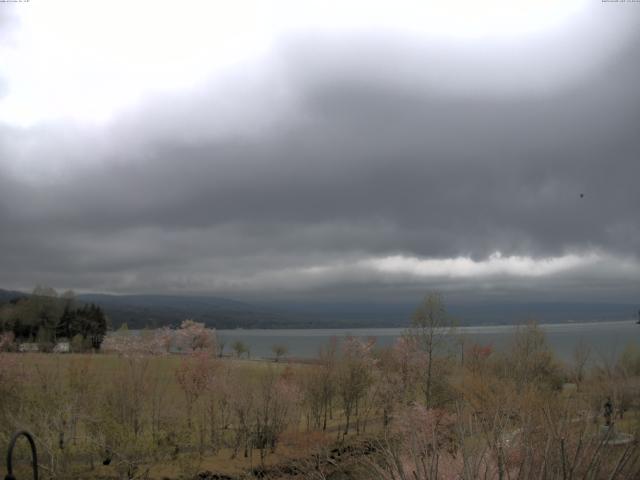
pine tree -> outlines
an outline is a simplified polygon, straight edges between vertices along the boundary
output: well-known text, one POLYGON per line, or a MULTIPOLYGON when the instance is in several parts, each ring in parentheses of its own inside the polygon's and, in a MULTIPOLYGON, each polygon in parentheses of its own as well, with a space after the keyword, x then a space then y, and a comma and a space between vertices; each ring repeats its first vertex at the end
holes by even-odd
POLYGON ((57 325, 56 330, 56 337, 60 338, 63 337, 70 339, 72 337, 71 330, 75 317, 75 312, 72 311, 67 304, 57 325))

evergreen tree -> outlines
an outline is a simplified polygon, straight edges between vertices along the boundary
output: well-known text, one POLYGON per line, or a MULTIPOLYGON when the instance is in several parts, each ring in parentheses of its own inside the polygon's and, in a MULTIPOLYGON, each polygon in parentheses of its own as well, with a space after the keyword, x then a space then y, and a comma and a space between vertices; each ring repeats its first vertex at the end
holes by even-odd
POLYGON ((75 320, 75 313, 67 305, 64 310, 62 316, 61 316, 56 329, 56 338, 64 337, 68 339, 72 337, 71 329, 73 324, 75 320))
POLYGON ((0 326, 0 331, 12 331, 17 341, 36 341, 43 344, 52 344, 59 338, 75 339, 78 344, 78 336, 90 348, 99 349, 107 332, 107 318, 101 307, 95 304, 74 305, 74 298, 72 292, 68 292, 62 297, 58 297, 54 290, 41 287, 37 287, 32 296, 5 305, 0 326))

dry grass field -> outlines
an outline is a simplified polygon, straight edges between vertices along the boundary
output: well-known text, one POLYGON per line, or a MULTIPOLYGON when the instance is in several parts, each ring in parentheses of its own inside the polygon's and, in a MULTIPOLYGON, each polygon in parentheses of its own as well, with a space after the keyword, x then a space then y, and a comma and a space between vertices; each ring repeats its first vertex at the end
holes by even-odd
MULTIPOLYGON (((613 363, 586 363, 584 351, 577 352, 573 363, 557 362, 541 331, 533 324, 516 331, 507 350, 497 353, 488 345, 470 345, 461 357, 447 354, 437 345, 441 340, 437 329, 414 327, 393 348, 378 349, 374 342, 350 338, 342 344, 329 343, 313 363, 258 361, 217 357, 207 349, 181 355, 132 352, 71 354, 0 353, 0 447, 4 447, 13 430, 26 429, 36 435, 42 479, 189 479, 307 478, 321 480, 336 478, 387 480, 409 477, 418 480, 541 478, 635 479, 640 475, 638 436, 640 429, 640 350, 632 344, 613 363)), ((25 478, 28 455, 23 445, 17 450, 20 473, 25 478)))

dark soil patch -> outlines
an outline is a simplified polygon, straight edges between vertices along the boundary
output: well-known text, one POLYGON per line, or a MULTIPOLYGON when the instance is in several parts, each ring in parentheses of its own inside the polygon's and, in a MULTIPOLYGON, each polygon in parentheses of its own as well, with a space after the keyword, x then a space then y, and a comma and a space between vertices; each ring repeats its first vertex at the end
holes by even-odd
MULTIPOLYGON (((359 477, 355 473, 360 465, 363 457, 375 453, 377 449, 374 442, 370 440, 360 440, 356 442, 336 446, 320 454, 306 458, 294 459, 289 462, 265 467, 257 467, 248 472, 254 478, 268 480, 305 479, 314 470, 322 470, 328 479, 337 480, 351 480, 359 477)), ((201 473, 193 480, 238 480, 240 478, 206 471, 201 473)))

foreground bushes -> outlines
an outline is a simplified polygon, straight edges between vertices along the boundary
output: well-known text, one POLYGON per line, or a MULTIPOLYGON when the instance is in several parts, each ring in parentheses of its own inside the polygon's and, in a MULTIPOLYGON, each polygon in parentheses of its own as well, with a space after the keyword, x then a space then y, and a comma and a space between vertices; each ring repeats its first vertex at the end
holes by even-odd
MULTIPOLYGON (((159 465, 171 465, 173 477, 193 478, 207 460, 222 458, 221 465, 241 465, 248 472, 268 462, 285 445, 288 456, 298 456, 295 473, 320 480, 345 467, 331 451, 357 437, 368 437, 366 453, 352 455, 350 475, 365 478, 392 479, 639 478, 640 462, 636 433, 640 424, 638 397, 640 390, 640 350, 630 346, 615 363, 582 362, 582 353, 573 365, 563 365, 555 359, 541 331, 533 324, 516 331, 509 347, 500 353, 485 345, 466 345, 462 354, 451 330, 444 335, 441 322, 433 332, 424 322, 388 349, 377 349, 374 340, 351 339, 326 345, 313 365, 258 362, 217 358, 215 346, 197 325, 185 324, 185 355, 168 355, 163 331, 150 332, 136 341, 120 340, 111 345, 116 353, 86 355, 0 354, 0 419, 2 440, 19 427, 36 433, 45 478, 169 478, 167 473, 157 473, 159 465), (610 399, 613 428, 604 429, 603 404, 610 399)), ((274 478, 287 478, 282 467, 274 478)))

